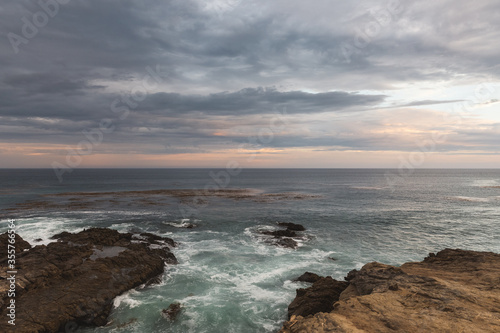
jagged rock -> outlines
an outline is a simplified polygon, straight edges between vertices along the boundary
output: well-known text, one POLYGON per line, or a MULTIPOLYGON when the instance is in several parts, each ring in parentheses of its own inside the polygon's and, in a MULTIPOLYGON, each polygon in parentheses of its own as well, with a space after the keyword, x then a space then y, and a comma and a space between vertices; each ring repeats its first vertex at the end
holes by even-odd
POLYGON ((351 271, 348 275, 349 286, 341 294, 339 300, 333 305, 333 310, 327 313, 318 313, 309 317, 295 316, 283 325, 280 333, 298 333, 345 332, 370 333, 374 332, 441 333, 469 332, 474 333, 495 333, 500 331, 500 255, 493 253, 446 249, 436 254, 431 254, 421 262, 407 263, 399 267, 390 266, 374 262, 366 265, 360 271, 351 271))
POLYGON ((299 224, 292 223, 288 222, 278 222, 277 224, 280 226, 285 227, 289 230, 298 231, 305 231, 306 229, 305 227, 299 224))
MULTIPOLYGON (((167 244, 163 247, 148 241, 134 242, 130 233, 120 233, 114 230, 101 228, 91 228, 75 234, 64 232, 54 236, 59 241, 44 245, 39 245, 17 255, 16 294, 16 321, 15 329, 4 320, 0 322, 0 332, 52 332, 65 331, 65 327, 92 326, 100 326, 105 325, 112 306, 113 299, 122 293, 145 283, 164 272, 165 260, 176 261, 167 244)), ((6 308, 8 283, 4 276, 6 271, 6 258, 1 258, 0 274, 5 279, 0 279, 1 317, 6 318, 6 308)), ((169 242, 166 238, 162 240, 165 244, 169 242)))
POLYGON ((257 232, 263 235, 272 236, 274 239, 267 239, 266 242, 274 245, 282 247, 295 249, 298 245, 297 241, 291 238, 302 237, 296 233, 306 229, 301 225, 292 223, 278 222, 277 225, 287 227, 286 229, 272 230, 260 230, 257 232))
POLYGON ((180 303, 171 303, 168 308, 162 310, 162 315, 169 320, 174 321, 182 310, 182 307, 180 303))
POLYGON ((298 245, 298 243, 294 240, 290 238, 280 238, 275 240, 274 244, 282 247, 295 249, 298 245))
POLYGON ((176 244, 172 239, 165 237, 160 236, 150 233, 140 233, 140 236, 146 238, 147 242, 154 244, 162 245, 166 243, 167 244, 171 247, 175 247, 177 245, 176 244))
POLYGON ((286 229, 284 230, 282 230, 266 231, 267 230, 261 231, 262 234, 267 235, 273 236, 277 238, 282 237, 296 237, 297 235, 295 231, 286 229))
POLYGON ((306 316, 321 312, 329 312, 333 310, 333 304, 338 301, 341 293, 347 288, 348 284, 347 282, 334 280, 330 277, 320 277, 311 287, 304 289, 297 289, 297 294, 295 300, 288 306, 288 317, 294 316, 306 316))
POLYGON ((8 245, 10 245, 14 246, 15 253, 18 254, 22 253, 24 250, 32 248, 31 247, 31 245, 23 239, 17 234, 15 234, 14 238, 8 237, 11 235, 6 232, 6 233, 0 235, 0 262, 4 261, 2 260, 7 260, 7 253, 9 249, 8 245), (13 243, 8 241, 13 238, 16 241, 13 243))
POLYGON ((294 280, 292 281, 297 282, 303 282, 314 283, 324 277, 322 277, 314 273, 308 272, 303 273, 301 276, 294 280))

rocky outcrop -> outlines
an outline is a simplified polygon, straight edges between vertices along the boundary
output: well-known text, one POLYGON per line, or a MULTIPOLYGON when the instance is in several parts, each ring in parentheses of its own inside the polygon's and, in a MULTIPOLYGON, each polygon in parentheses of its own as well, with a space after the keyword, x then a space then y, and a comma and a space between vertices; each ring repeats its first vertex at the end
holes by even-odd
POLYGON ((167 319, 171 321, 174 321, 182 310, 182 305, 179 303, 171 303, 168 308, 162 310, 162 316, 167 319))
MULTIPOLYGON (((68 327, 105 325, 112 306, 112 301, 117 295, 148 282, 162 274, 166 263, 174 264, 178 261, 168 248, 175 245, 173 240, 152 234, 142 234, 120 233, 114 230, 99 228, 92 228, 75 234, 64 232, 52 237, 58 240, 47 245, 39 245, 18 254, 16 258, 15 291, 15 305, 16 311, 15 326, 8 325, 6 319, 0 322, 0 332, 51 332, 64 331, 68 327)), ((0 260, 1 272, 0 287, 2 319, 8 318, 6 306, 11 298, 7 298, 10 283, 7 279, 7 259, 4 255, 0 260)), ((27 248, 21 238, 16 244, 22 244, 27 248)))
POLYGON ((342 281, 337 281, 329 277, 319 277, 313 284, 311 287, 304 289, 297 289, 296 293, 296 297, 292 303, 288 306, 288 319, 292 316, 303 316, 303 317, 320 312, 329 312, 333 310, 333 304, 339 300, 340 295, 347 287, 349 283, 342 281))
POLYGON ((275 238, 286 237, 297 237, 297 233, 295 231, 287 229, 283 230, 265 231, 261 231, 262 234, 267 235, 274 236, 275 238))
POLYGON ((327 332, 351 332, 355 333, 378 332, 403 332, 407 333, 420 332, 452 333, 459 332, 500 332, 500 254, 447 249, 435 254, 431 254, 421 262, 409 263, 396 267, 374 262, 366 265, 361 270, 349 272, 347 279, 350 285, 340 294, 338 302, 334 302, 332 311, 322 311, 310 316, 294 315, 283 326, 281 333, 312 332, 316 333, 327 332))
POLYGON ((313 283, 323 278, 323 277, 320 276, 314 273, 308 272, 303 273, 301 276, 294 280, 292 281, 295 282, 302 282, 313 283))
POLYGON ((9 251, 8 245, 10 244, 14 244, 14 248, 15 254, 18 254, 22 252, 31 248, 31 245, 20 237, 19 235, 15 234, 13 240, 11 237, 10 238, 8 233, 5 233, 0 235, 0 258, 1 258, 5 259, 8 255, 8 249, 9 251), (11 241, 9 244, 9 239, 11 239, 11 241))
POLYGON ((297 233, 297 232, 306 231, 305 227, 299 224, 282 222, 278 222, 277 225, 282 227, 286 227, 286 229, 270 230, 261 230, 258 232, 262 235, 271 236, 273 237, 267 240, 267 242, 274 245, 282 247, 294 249, 298 247, 298 242, 292 238, 303 238, 303 235, 297 233))
POLYGON ((278 222, 277 224, 282 227, 286 227, 288 230, 299 231, 305 231, 306 229, 305 227, 299 224, 297 224, 289 222, 278 222))

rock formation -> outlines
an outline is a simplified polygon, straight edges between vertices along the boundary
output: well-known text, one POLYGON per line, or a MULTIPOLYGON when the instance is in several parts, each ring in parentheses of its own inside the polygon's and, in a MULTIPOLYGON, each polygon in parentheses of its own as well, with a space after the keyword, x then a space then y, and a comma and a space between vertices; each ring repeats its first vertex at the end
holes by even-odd
POLYGON ((313 283, 321 279, 322 279, 322 277, 314 273, 308 272, 303 273, 301 276, 294 280, 292 281, 297 282, 302 282, 313 283))
MULTIPOLYGON (((348 287, 339 295, 339 300, 332 304, 333 310, 318 312, 313 315, 293 315, 284 325, 280 332, 285 333, 312 332, 316 333, 327 332, 344 332, 361 333, 382 332, 403 332, 407 333, 420 332, 451 333, 462 332, 475 333, 500 332, 500 254, 447 249, 435 254, 431 254, 421 262, 407 263, 399 267, 390 266, 375 262, 366 265, 359 271, 352 271, 347 275, 348 287)), ((319 289, 315 288, 316 282, 313 286, 300 293, 300 297, 312 292, 319 293, 319 289)), ((308 299, 302 298, 302 307, 308 299)))
POLYGON ((280 226, 285 227, 289 230, 298 231, 305 231, 306 229, 305 227, 299 224, 297 224, 289 222, 278 222, 277 224, 280 226))
MULTIPOLYGON (((14 239, 14 250, 16 255, 22 252, 27 249, 31 249, 31 245, 20 237, 19 235, 15 234, 14 239)), ((0 235, 0 258, 4 259, 7 258, 8 244, 9 236, 8 232, 0 235)))
POLYGON ((171 303, 168 308, 162 310, 162 316, 167 319, 171 321, 174 321, 182 310, 182 305, 179 303, 171 303))
POLYGON ((298 232, 305 231, 305 227, 299 224, 292 223, 278 222, 277 225, 281 227, 286 227, 286 229, 270 230, 260 230, 259 232, 261 235, 272 236, 272 238, 268 239, 267 242, 273 245, 282 247, 295 249, 298 245, 297 241, 292 238, 301 238, 304 236, 296 233, 298 232))
POLYGON ((292 316, 303 316, 303 317, 320 312, 328 312, 332 311, 334 302, 338 301, 341 293, 346 289, 349 283, 342 281, 337 281, 329 277, 321 277, 315 281, 311 287, 304 289, 297 289, 297 295, 293 302, 288 306, 288 319, 292 316))
MULTIPOLYGON (((7 259, 3 251, 0 260, 0 295, 1 317, 5 319, 0 322, 0 332, 52 332, 65 331, 68 327, 105 325, 115 297, 126 291, 151 281, 163 273, 165 264, 173 264, 178 263, 168 246, 175 246, 173 240, 146 233, 134 235, 130 233, 120 233, 114 230, 99 228, 92 228, 75 234, 64 232, 52 237, 58 240, 47 245, 39 245, 32 248, 20 238, 16 238, 16 247, 29 250, 17 253, 16 259, 15 302, 16 313, 15 326, 7 324, 7 306, 12 298, 8 297, 10 283, 7 279, 7 259)), ((0 248, 7 248, 6 237, 0 235, 0 248)))

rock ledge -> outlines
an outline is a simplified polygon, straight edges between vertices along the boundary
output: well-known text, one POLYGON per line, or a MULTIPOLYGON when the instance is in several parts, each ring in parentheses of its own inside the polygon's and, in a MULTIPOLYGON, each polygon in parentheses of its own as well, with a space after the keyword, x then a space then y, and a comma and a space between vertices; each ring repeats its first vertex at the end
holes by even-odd
MULTIPOLYGON (((426 332, 446 333, 465 332, 475 333, 500 332, 500 255, 493 253, 446 249, 436 254, 431 254, 421 262, 407 263, 399 267, 390 266, 375 262, 367 264, 359 271, 353 270, 347 275, 348 287, 339 295, 339 300, 332 304, 333 310, 328 312, 319 312, 305 316, 293 315, 283 326, 279 333, 300 333, 345 332, 360 333, 383 332, 403 332, 407 333, 426 332)), ((318 293, 313 287, 308 291, 318 293)))
MULTIPOLYGON (((138 235, 102 228, 92 228, 75 234, 64 232, 54 236, 58 241, 45 245, 39 245, 32 248, 20 237, 16 238, 16 243, 28 250, 16 254, 16 315, 15 326, 8 325, 6 320, 0 321, 0 332, 52 332, 65 331, 66 326, 101 326, 106 324, 115 297, 126 291, 148 282, 154 282, 157 277, 163 273, 165 264, 174 264, 178 262, 169 247, 175 246, 173 240, 146 233, 138 235)), ((1 318, 7 318, 7 308, 9 283, 6 276, 7 266, 7 258, 4 250, 0 255, 0 294, 1 318)), ((0 248, 7 249, 6 236, 1 235, 0 240, 0 248)))

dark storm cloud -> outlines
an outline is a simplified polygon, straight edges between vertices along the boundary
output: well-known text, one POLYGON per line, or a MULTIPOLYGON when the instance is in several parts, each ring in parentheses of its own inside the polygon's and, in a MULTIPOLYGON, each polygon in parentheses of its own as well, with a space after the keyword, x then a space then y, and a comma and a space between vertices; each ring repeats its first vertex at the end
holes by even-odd
MULTIPOLYGON (((368 1, 350 5, 319 0, 309 5, 314 15, 309 17, 298 9, 302 6, 296 1, 283 2, 239 1, 224 14, 207 10, 205 1, 149 1, 145 2, 108 0, 104 1, 72 1, 65 5, 60 5, 59 12, 25 45, 19 45, 20 53, 15 57, 7 37, 3 39, 0 62, 9 66, 8 71, 25 70, 42 73, 49 68, 59 72, 68 71, 83 78, 121 77, 142 71, 145 66, 159 63, 168 67, 171 79, 191 80, 189 72, 194 71, 201 75, 194 84, 224 85, 222 81, 228 79, 240 79, 239 87, 276 85, 285 78, 320 79, 362 70, 368 75, 390 82, 436 78, 451 78, 454 74, 490 70, 489 74, 498 74, 497 59, 498 51, 492 42, 497 39, 500 25, 494 14, 500 6, 492 1, 465 2, 445 0, 429 3, 423 1, 401 2, 402 11, 378 27, 378 33, 367 39, 366 30, 387 8, 389 1, 368 1), (355 48, 350 62, 346 62, 341 47, 347 43, 355 48), (282 65, 286 72, 275 70, 282 65)), ((21 2, 9 1, 3 6, 1 28, 5 36, 9 31, 22 36, 23 16, 32 21, 31 15, 42 10, 36 2, 21 2)), ((373 80, 372 85, 384 83, 373 80)))
POLYGON ((12 87, 24 90, 27 94, 70 94, 77 93, 84 89, 106 88, 104 86, 94 85, 88 85, 88 83, 83 80, 73 80, 62 77, 54 73, 34 73, 32 74, 26 74, 7 76, 3 82, 12 87))

